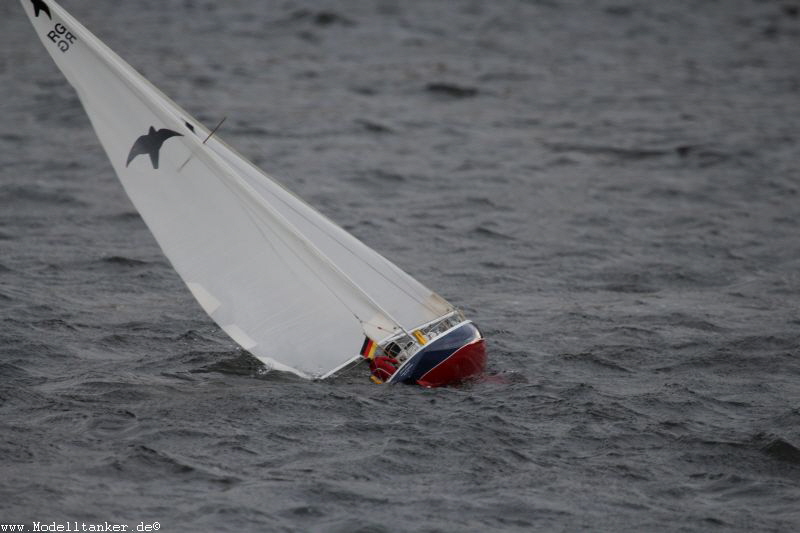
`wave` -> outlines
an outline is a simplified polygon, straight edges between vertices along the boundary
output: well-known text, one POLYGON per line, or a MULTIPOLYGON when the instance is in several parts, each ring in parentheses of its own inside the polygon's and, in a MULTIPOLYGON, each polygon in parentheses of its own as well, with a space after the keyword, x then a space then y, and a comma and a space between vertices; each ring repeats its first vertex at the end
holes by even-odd
POLYGON ((117 266, 130 268, 137 267, 146 266, 150 264, 149 262, 137 259, 130 258, 122 256, 108 256, 110 257, 105 257, 99 260, 100 263, 104 264, 117 266))
POLYGON ((800 466, 800 448, 780 437, 760 435, 756 440, 767 441, 759 447, 760 451, 766 455, 774 459, 800 466))
POLYGON ((64 189, 53 189, 41 185, 27 184, 9 184, 7 185, 0 185, 0 203, 7 203, 11 204, 28 203, 47 205, 68 205, 82 207, 88 207, 89 204, 81 200, 73 193, 64 189))

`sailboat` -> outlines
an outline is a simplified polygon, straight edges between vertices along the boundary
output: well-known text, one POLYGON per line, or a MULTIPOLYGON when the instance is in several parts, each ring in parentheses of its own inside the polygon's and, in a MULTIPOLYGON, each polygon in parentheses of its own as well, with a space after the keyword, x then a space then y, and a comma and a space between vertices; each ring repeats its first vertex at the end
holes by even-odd
POLYGON ((39 38, 76 92, 123 187, 163 251, 204 311, 237 343, 271 369, 290 372, 311 379, 326 379, 368 359, 391 356, 394 372, 383 382, 441 386, 477 377, 486 369, 486 349, 482 333, 461 311, 301 200, 234 150, 168 98, 52 0, 20 0, 39 38))

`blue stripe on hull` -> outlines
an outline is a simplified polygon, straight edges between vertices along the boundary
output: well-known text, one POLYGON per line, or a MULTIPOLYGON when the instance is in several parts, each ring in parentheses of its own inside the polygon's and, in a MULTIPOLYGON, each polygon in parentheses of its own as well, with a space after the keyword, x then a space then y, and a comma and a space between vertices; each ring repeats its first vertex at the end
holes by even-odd
POLYGON ((471 322, 466 322, 445 335, 434 340, 413 355, 411 359, 401 366, 388 383, 405 383, 414 384, 433 368, 444 361, 462 347, 481 337, 480 330, 471 322))

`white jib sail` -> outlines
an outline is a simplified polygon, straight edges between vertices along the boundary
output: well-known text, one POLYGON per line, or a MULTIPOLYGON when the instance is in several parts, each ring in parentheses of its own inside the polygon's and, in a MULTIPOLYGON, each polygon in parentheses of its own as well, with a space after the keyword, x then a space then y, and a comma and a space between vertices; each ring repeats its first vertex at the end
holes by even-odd
POLYGON ((52 0, 21 1, 47 51, 76 91, 123 186, 162 249, 202 307, 233 340, 271 367, 310 377, 324 376, 357 356, 364 334, 377 341, 403 330, 409 331, 452 311, 451 305, 299 199, 215 137, 204 127, 153 86, 52 0))

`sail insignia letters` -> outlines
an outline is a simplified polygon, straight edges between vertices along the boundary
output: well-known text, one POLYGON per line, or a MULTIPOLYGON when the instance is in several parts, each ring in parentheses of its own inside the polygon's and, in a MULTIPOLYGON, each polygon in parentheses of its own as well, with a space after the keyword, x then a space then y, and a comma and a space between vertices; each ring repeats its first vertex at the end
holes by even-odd
POLYGON ((60 22, 55 24, 54 29, 47 33, 47 37, 54 43, 55 43, 62 52, 67 52, 72 44, 78 39, 60 22))

